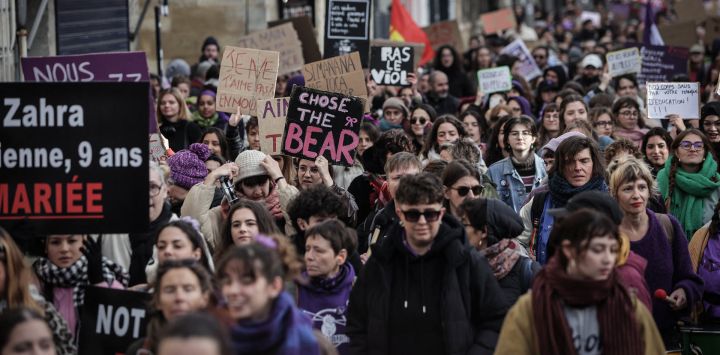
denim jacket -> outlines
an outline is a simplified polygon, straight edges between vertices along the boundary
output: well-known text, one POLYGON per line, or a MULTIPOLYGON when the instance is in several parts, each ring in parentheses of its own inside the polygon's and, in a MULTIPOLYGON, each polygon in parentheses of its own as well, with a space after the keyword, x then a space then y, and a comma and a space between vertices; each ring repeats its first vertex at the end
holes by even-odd
MULTIPOLYGON (((488 169, 488 174, 497 187, 499 199, 511 207, 517 212, 519 212, 527 196, 524 184, 519 174, 515 169, 513 165, 510 156, 493 164, 488 169)), ((535 164, 535 177, 533 185, 533 189, 539 187, 542 181, 547 175, 545 168, 544 161, 538 155, 534 154, 535 164)))

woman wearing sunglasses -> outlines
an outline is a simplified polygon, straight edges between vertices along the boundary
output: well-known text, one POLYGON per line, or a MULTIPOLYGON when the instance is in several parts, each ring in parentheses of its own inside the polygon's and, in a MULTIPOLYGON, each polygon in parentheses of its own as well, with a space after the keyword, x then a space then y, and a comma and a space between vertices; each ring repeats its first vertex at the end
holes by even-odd
POLYGON ((415 152, 422 152, 424 146, 425 136, 431 127, 436 117, 436 111, 430 106, 426 104, 419 104, 411 110, 409 122, 410 122, 409 130, 407 132, 415 148, 415 152))
POLYGON ((526 115, 518 118, 511 118, 505 125, 504 133, 505 149, 511 155, 491 165, 488 170, 488 174, 497 187, 497 190, 501 200, 518 212, 526 199, 528 193, 539 186, 541 182, 547 175, 544 162, 535 152, 535 143, 537 136, 537 129, 532 119, 526 115))
POLYGON ((465 160, 453 160, 445 169, 442 176, 445 198, 444 205, 451 215, 460 218, 461 214, 459 207, 465 200, 478 198, 483 191, 482 180, 476 167, 465 160))
POLYGON ((672 157, 666 161, 665 166, 657 175, 658 186, 661 194, 665 200, 667 211, 676 217, 680 222, 686 236, 692 236, 698 229, 711 220, 715 206, 720 197, 720 176, 716 159, 709 140, 702 132, 696 129, 689 129, 682 132, 676 137, 671 146, 672 157))

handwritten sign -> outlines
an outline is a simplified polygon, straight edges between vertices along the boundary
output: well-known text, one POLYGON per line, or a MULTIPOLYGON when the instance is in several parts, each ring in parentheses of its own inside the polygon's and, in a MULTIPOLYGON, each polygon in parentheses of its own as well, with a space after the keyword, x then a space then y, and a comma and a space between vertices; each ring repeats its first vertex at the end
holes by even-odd
POLYGON ((505 30, 515 28, 517 25, 515 15, 513 12, 512 8, 508 7, 495 11, 485 13, 480 16, 483 28, 483 32, 486 34, 493 34, 505 30))
POLYGON ((530 52, 525 44, 521 39, 517 39, 502 49, 500 54, 507 54, 512 55, 518 58, 521 64, 519 70, 519 74, 524 77, 527 81, 531 81, 542 74, 542 72, 536 63, 530 52))
POLYGON ((373 46, 382 47, 406 47, 408 46, 413 47, 414 54, 414 58, 413 62, 414 64, 413 69, 415 69, 416 63, 420 63, 422 56, 424 52, 425 44, 423 43, 403 42, 393 41, 385 39, 372 39, 370 43, 371 47, 373 46))
POLYGON ((269 99, 274 97, 276 81, 278 73, 279 53, 238 47, 226 46, 223 52, 219 76, 220 80, 216 103, 217 110, 223 112, 236 113, 239 106, 241 114, 256 115, 257 99, 269 99))
POLYGON ((642 59, 639 50, 636 48, 628 48, 621 50, 607 53, 606 56, 609 74, 613 77, 616 77, 624 74, 635 73, 641 73, 642 59))
POLYGON ((282 154, 281 149, 282 139, 286 122, 287 111, 289 104, 289 96, 282 98, 276 98, 268 100, 258 100, 257 105, 261 151, 269 155, 277 155, 282 154))
POLYGON ((464 45, 457 20, 437 22, 427 27, 423 28, 423 30, 427 35, 427 36, 434 50, 443 45, 449 45, 455 48, 460 53, 464 53, 464 45))
POLYGON ((405 86, 409 85, 407 78, 407 74, 413 72, 413 66, 414 54, 413 47, 408 46, 404 47, 390 46, 384 46, 382 47, 371 47, 371 68, 370 70, 371 76, 375 82, 381 85, 398 85, 405 86))
POLYGON ((648 46, 640 47, 640 52, 642 60, 641 71, 638 77, 639 84, 643 85, 647 82, 668 82, 672 81, 673 77, 678 74, 687 74, 688 70, 688 64, 689 52, 688 48, 663 46, 648 46))
POLYGON ((699 111, 700 100, 699 89, 699 83, 695 82, 688 82, 686 83, 647 83, 647 105, 648 117, 657 119, 664 118, 668 115, 672 114, 676 114, 685 119, 695 119, 700 118, 699 111))
POLYGON ((481 70, 477 72, 480 88, 484 94, 489 94, 491 93, 508 91, 512 89, 511 76, 509 68, 507 66, 499 67, 481 70))
POLYGON ((122 354, 127 350, 128 345, 146 335, 146 327, 150 314, 145 308, 151 297, 149 293, 97 287, 88 287, 85 296, 85 303, 81 311, 81 324, 79 338, 79 354, 122 354))
MULTIPOLYGON (((120 82, 132 82, 149 81, 149 74, 146 56, 145 52, 118 52, 114 53, 104 53, 42 57, 27 57, 21 58, 22 68, 25 81, 30 82, 93 82, 97 81, 120 82)), ((157 132, 157 126, 156 109, 150 89, 148 93, 149 117, 149 133, 157 132)))
POLYGON ((303 67, 303 73, 305 80, 305 86, 311 88, 343 94, 343 95, 367 97, 367 88, 365 84, 365 77, 360 60, 360 55, 356 52, 353 53, 324 60, 308 64, 303 67))
POLYGON ((688 46, 696 42, 697 42, 697 34, 696 29, 697 25, 694 20, 689 20, 691 21, 679 22, 658 26, 658 29, 662 37, 664 45, 675 46, 688 46))
POLYGON ((302 46, 297 33, 292 23, 286 23, 261 31, 255 32, 247 36, 241 37, 238 41, 238 47, 255 49, 269 51, 276 51, 280 53, 279 58, 280 59, 278 73, 281 74, 287 74, 300 70, 305 63, 304 59, 302 46))
POLYGON ((276 27, 291 22, 300 40, 304 59, 304 63, 314 62, 322 59, 322 58, 315 34, 315 29, 310 17, 307 16, 295 17, 287 19, 268 22, 268 27, 276 27))
POLYGON ((322 155, 335 164, 347 166, 352 166, 354 162, 354 152, 359 142, 359 130, 365 103, 359 98, 297 86, 293 88, 287 113, 287 121, 285 126, 282 150, 283 154, 295 157, 313 160, 322 155))
POLYGON ((329 58, 348 54, 358 51, 363 67, 367 67, 368 63, 369 42, 370 34, 370 14, 371 7, 370 0, 327 0, 326 5, 326 27, 324 43, 324 58, 329 58))
POLYGON ((580 19, 581 23, 583 23, 589 19, 595 28, 600 28, 601 26, 601 20, 602 18, 600 13, 591 11, 582 11, 580 19))

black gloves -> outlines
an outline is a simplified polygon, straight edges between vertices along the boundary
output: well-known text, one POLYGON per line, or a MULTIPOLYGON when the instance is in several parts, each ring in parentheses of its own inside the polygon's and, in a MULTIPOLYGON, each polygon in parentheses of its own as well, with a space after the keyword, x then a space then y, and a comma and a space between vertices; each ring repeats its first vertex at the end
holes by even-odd
POLYGON ((102 265, 101 236, 96 242, 92 237, 87 237, 83 244, 82 252, 88 261, 87 269, 88 271, 88 279, 90 284, 96 284, 105 281, 103 275, 102 265))

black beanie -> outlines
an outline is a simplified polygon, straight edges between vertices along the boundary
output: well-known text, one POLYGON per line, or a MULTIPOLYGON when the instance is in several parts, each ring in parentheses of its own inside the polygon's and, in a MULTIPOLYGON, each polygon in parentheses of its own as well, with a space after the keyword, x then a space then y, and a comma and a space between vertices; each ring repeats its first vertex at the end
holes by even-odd
POLYGON ((203 53, 205 49, 208 45, 215 45, 218 49, 219 51, 220 47, 219 44, 217 40, 217 39, 212 36, 208 36, 204 41, 201 49, 201 53, 203 53))

